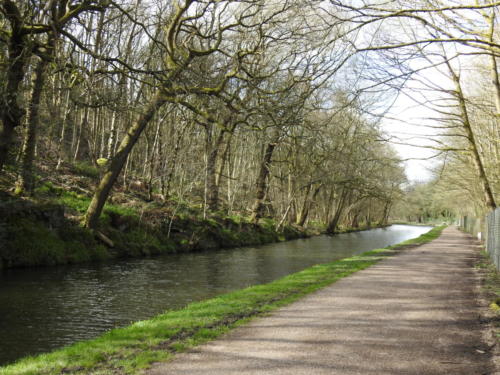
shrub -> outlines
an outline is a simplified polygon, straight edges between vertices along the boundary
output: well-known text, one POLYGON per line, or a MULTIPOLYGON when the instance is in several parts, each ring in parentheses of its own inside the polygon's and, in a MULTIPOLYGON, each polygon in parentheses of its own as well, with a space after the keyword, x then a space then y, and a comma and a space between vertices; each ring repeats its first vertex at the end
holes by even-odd
POLYGON ((79 175, 95 179, 99 178, 100 174, 98 168, 94 165, 88 162, 76 162, 73 166, 75 173, 79 174, 79 175))

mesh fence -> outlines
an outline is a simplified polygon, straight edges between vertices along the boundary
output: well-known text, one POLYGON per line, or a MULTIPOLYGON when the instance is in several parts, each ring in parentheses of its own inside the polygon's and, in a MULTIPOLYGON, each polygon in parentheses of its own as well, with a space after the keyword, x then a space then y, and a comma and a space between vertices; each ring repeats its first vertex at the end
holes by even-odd
POLYGON ((469 216, 465 216, 461 218, 460 227, 467 232, 471 234, 479 239, 483 240, 484 238, 484 223, 485 223, 484 219, 480 219, 475 217, 469 216))
POLYGON ((500 208, 497 208, 488 215, 486 219, 487 223, 486 230, 486 249, 496 266, 496 268, 500 270, 500 208))
POLYGON ((499 271, 500 269, 500 208, 498 208, 491 212, 484 218, 479 219, 474 217, 466 216, 461 218, 459 224, 461 228, 475 236, 481 240, 485 241, 486 249, 490 257, 499 271))

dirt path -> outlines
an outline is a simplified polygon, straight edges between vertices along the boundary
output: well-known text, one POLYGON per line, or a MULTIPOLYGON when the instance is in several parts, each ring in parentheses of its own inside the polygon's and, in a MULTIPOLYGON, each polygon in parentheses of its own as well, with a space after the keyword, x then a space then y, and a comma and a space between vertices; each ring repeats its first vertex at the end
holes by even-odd
POLYGON ((363 271, 359 272, 275 312, 267 317, 256 319, 215 341, 179 355, 169 363, 157 364, 149 371, 148 375, 200 374, 237 375, 258 374, 340 374, 420 375, 433 374, 474 375, 495 374, 488 347, 483 341, 475 290, 477 280, 472 265, 474 257, 474 243, 466 236, 454 228, 447 228, 440 238, 428 244, 401 253, 363 271))

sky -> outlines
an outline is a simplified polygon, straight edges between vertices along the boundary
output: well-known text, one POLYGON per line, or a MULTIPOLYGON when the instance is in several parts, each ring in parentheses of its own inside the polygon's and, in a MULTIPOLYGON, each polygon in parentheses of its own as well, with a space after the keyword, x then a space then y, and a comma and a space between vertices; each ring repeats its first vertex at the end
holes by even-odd
POLYGON ((437 130, 426 127, 421 125, 433 123, 428 120, 436 114, 429 108, 423 105, 417 103, 410 98, 415 96, 411 89, 405 89, 404 93, 399 95, 390 111, 382 121, 382 127, 389 136, 393 147, 404 161, 405 171, 408 179, 413 182, 422 182, 429 181, 432 177, 432 173, 431 169, 436 166, 437 160, 432 157, 436 155, 436 151, 425 147, 435 145, 435 143, 431 140, 437 136, 437 130))
POLYGON ((439 90, 433 91, 432 88, 449 88, 450 81, 442 69, 431 67, 420 72, 417 79, 408 81, 407 86, 402 90, 389 111, 382 121, 382 127, 392 140, 392 145, 399 155, 405 162, 405 172, 409 180, 413 182, 422 182, 429 181, 433 176, 431 169, 439 163, 437 159, 432 157, 438 153, 428 146, 437 146, 433 139, 438 139, 441 129, 432 128, 428 126, 439 126, 441 115, 432 110, 432 106, 437 104, 442 105, 444 96, 439 90), (428 101, 427 105, 419 104, 428 101))
MULTIPOLYGON (((375 58, 375 64, 383 64, 374 70, 375 75, 382 70, 384 61, 388 61, 387 72, 396 67, 396 74, 399 74, 398 66, 417 72, 406 83, 407 87, 403 89, 387 115, 382 119, 382 127, 393 141, 393 146, 401 158, 405 160, 405 171, 410 181, 429 181, 432 177, 431 169, 437 165, 438 159, 423 160, 431 157, 437 153, 424 146, 438 146, 432 139, 438 140, 439 132, 443 133, 444 129, 436 129, 421 125, 438 126, 444 122, 438 118, 451 117, 446 112, 453 112, 453 106, 449 106, 449 95, 445 101, 445 90, 453 89, 447 67, 443 64, 445 56, 453 59, 449 62, 456 70, 464 68, 472 62, 477 51, 457 44, 442 44, 432 43, 419 49, 395 49, 393 56, 391 51, 387 52, 386 58, 375 58), (428 107, 433 106, 441 111, 442 115, 428 107), (418 104, 417 101, 426 102, 427 106, 418 104), (459 54, 459 59, 451 58, 459 54)), ((390 21, 384 20, 384 27, 374 23, 372 33, 366 31, 358 36, 362 46, 382 45, 392 38, 394 44, 417 40, 425 40, 430 37, 420 23, 412 20, 396 18, 390 21), (380 42, 375 36, 380 32, 380 42)), ((478 12, 464 10, 456 13, 452 12, 434 20, 437 24, 454 19, 459 24, 449 23, 451 33, 460 33, 461 27, 467 27, 487 30, 484 17, 478 12)), ((374 61, 374 54, 369 57, 374 61)))
MULTIPOLYGON (((399 121, 384 119, 382 123, 383 129, 393 138, 394 142, 392 142, 393 147, 404 161, 405 172, 408 179, 413 182, 424 182, 432 179, 432 174, 430 170, 437 163, 433 159, 423 160, 433 156, 435 152, 426 148, 410 146, 410 142, 415 145, 425 145, 430 143, 422 139, 410 139, 409 134, 419 134, 423 132, 423 129, 413 125, 403 123, 399 121)), ((408 118, 417 113, 418 109, 399 110, 401 118, 408 118)))

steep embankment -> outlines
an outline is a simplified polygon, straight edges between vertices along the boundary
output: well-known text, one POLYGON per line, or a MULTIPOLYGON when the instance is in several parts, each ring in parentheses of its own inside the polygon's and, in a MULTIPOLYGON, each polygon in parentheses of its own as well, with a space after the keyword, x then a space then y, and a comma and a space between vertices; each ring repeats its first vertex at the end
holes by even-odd
POLYGON ((56 195, 52 190, 50 198, 46 195, 44 200, 23 200, 4 194, 0 203, 0 268, 73 263, 124 257, 137 257, 168 253, 195 251, 260 244, 298 238, 306 234, 294 228, 286 227, 278 233, 272 221, 265 221, 255 224, 238 217, 213 216, 202 218, 197 211, 188 212, 185 207, 181 209, 153 203, 143 206, 140 212, 117 205, 107 206, 98 233, 93 233, 79 225, 78 205, 82 208, 86 206, 88 198, 71 193, 59 191, 56 195))
POLYGON ((187 202, 178 197, 172 196, 168 200, 152 197, 152 192, 130 188, 124 189, 123 185, 116 187, 104 209, 98 231, 92 232, 82 227, 80 223, 89 204, 93 189, 99 178, 99 171, 94 167, 81 164, 63 164, 56 174, 52 172, 56 166, 47 161, 38 166, 40 174, 34 196, 28 199, 22 199, 10 193, 15 183, 16 173, 8 172, 0 177, 0 268, 64 264, 84 262, 123 257, 138 257, 169 253, 208 250, 231 247, 255 245, 302 237, 306 235, 302 230, 287 226, 278 231, 273 220, 263 219, 257 224, 248 221, 245 217, 236 215, 228 216, 221 213, 208 214, 202 210, 202 204, 187 202))

